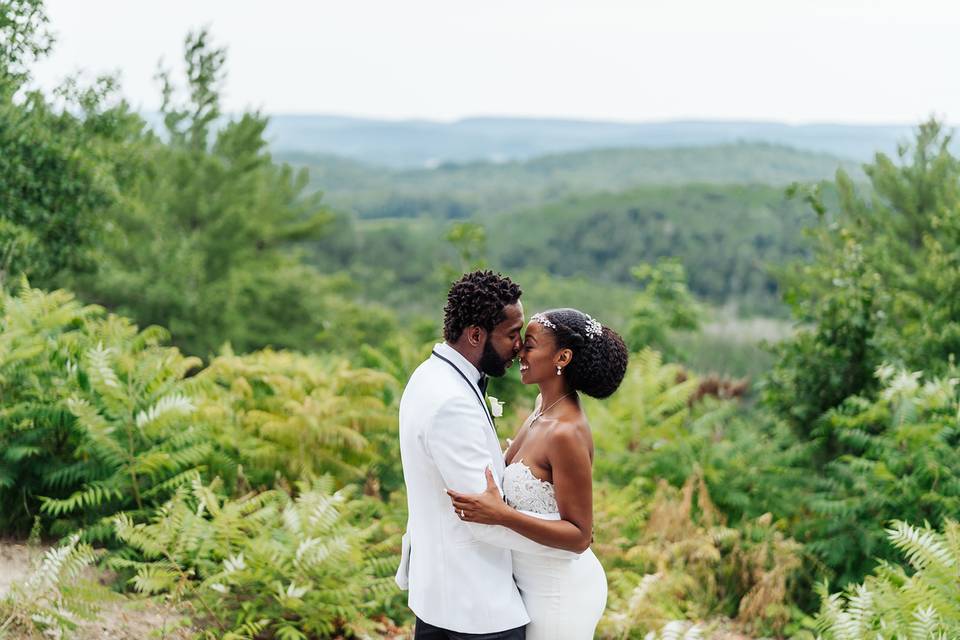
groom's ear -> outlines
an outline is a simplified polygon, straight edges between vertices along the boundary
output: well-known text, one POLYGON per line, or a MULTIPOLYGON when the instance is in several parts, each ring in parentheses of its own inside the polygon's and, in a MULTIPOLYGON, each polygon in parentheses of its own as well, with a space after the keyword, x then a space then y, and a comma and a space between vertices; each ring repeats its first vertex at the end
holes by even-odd
POLYGON ((485 337, 485 331, 482 327, 476 326, 469 326, 465 328, 467 339, 471 346, 477 347, 483 344, 485 337))

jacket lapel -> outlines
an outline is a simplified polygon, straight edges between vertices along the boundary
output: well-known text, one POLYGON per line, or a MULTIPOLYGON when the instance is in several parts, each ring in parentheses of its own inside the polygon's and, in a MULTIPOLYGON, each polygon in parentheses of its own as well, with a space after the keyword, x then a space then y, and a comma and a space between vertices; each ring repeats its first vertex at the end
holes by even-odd
POLYGON ((500 485, 503 472, 505 468, 502 451, 494 420, 484 397, 480 392, 478 387, 453 361, 434 349, 432 355, 450 367, 456 374, 466 382, 477 399, 491 427, 486 436, 488 445, 490 449, 493 462, 493 469, 496 481, 500 485))
POLYGON ((453 361, 437 352, 435 348, 431 354, 450 366, 468 385, 482 408, 494 434, 496 437, 496 429, 494 420, 491 414, 484 397, 475 383, 470 380, 467 376, 453 361))

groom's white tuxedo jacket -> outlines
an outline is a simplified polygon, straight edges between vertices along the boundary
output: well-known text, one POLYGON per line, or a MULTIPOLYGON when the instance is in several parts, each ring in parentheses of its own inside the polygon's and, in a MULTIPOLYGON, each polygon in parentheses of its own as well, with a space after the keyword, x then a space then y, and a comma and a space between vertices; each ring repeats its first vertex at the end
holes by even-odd
POLYGON ((397 573, 398 586, 409 589, 408 605, 421 620, 438 627, 463 633, 492 633, 526 625, 530 621, 512 576, 511 549, 555 557, 574 558, 576 554, 538 544, 504 527, 465 523, 456 516, 445 488, 468 493, 481 493, 486 487, 484 472, 489 465, 502 491, 503 455, 489 412, 477 385, 481 373, 460 354, 447 344, 437 344, 431 357, 416 369, 403 392, 399 414, 400 447, 408 502, 408 520, 401 565, 397 573))

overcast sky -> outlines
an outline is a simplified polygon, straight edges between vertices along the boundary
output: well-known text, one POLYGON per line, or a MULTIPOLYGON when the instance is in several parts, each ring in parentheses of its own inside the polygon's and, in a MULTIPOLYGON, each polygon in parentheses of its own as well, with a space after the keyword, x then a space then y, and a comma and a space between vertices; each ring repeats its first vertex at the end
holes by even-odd
POLYGON ((934 113, 956 123, 960 117, 960 2, 923 0, 862 1, 842 0, 485 0, 466 2, 455 0, 166 0, 160 3, 123 0, 48 0, 48 11, 59 42, 52 56, 35 69, 38 82, 47 87, 76 70, 120 72, 124 95, 142 109, 156 109, 160 94, 153 78, 159 58, 172 65, 181 59, 183 39, 188 30, 210 24, 215 42, 228 48, 225 106, 229 112, 254 107, 269 113, 327 113, 394 118, 452 119, 480 115, 546 116, 635 121, 678 119, 739 119, 808 122, 914 123, 934 113))

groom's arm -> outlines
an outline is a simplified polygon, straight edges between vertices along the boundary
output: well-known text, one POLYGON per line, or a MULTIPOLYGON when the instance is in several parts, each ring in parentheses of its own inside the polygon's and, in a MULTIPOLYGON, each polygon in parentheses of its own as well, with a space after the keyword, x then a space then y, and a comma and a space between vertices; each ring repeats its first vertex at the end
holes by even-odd
MULTIPOLYGON (((456 398, 451 400, 440 409, 427 430, 425 444, 429 454, 437 465, 447 488, 463 493, 480 493, 486 488, 485 469, 493 463, 484 430, 491 428, 485 417, 479 412, 475 401, 465 398, 456 398)), ((476 540, 495 546, 530 553, 560 558, 576 558, 579 554, 561 549, 545 546, 503 526, 461 522, 461 526, 466 526, 476 540)))

